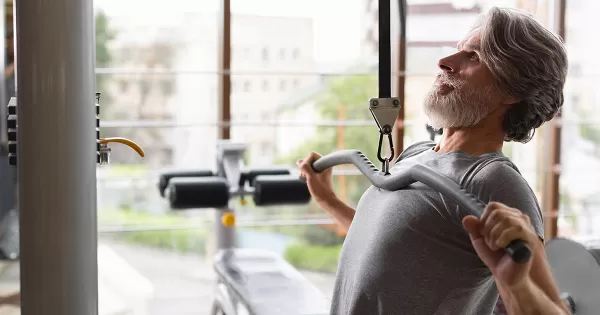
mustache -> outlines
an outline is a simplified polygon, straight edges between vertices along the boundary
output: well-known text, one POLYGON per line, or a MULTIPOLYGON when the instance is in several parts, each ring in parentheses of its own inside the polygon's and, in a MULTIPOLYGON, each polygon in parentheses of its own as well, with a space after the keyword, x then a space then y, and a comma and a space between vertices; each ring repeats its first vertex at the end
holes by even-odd
POLYGON ((436 80, 438 82, 442 84, 450 86, 455 88, 459 87, 464 84, 464 81, 453 77, 444 72, 442 72, 437 75, 436 80))

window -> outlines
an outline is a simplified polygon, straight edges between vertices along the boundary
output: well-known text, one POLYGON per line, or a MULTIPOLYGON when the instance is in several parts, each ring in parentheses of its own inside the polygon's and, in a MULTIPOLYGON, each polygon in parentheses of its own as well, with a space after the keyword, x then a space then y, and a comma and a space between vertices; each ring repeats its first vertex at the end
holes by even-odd
POLYGON ((269 60, 269 51, 266 47, 262 49, 262 55, 261 53, 262 59, 263 62, 268 62, 269 60))
POLYGON ((279 51, 279 58, 280 60, 284 60, 286 56, 286 52, 285 48, 281 48, 279 51))
POLYGON ((298 60, 300 57, 300 49, 298 48, 294 48, 293 53, 293 58, 294 60, 298 60))
POLYGON ((285 80, 281 80, 280 83, 279 88, 280 92, 285 92, 286 90, 286 82, 285 80))
POLYGON ((247 79, 244 83, 244 92, 250 92, 251 84, 252 83, 248 80, 247 79))
POLYGON ((262 88, 263 92, 268 92, 269 85, 269 81, 265 79, 266 80, 263 80, 262 84, 262 88))

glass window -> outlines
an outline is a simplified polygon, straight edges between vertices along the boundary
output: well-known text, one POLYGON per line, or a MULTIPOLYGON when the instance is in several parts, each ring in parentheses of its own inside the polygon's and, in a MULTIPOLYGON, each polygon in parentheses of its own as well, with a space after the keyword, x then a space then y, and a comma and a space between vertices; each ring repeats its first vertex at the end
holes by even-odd
POLYGON ((600 182, 597 175, 600 171, 600 95, 597 87, 600 83, 599 60, 594 54, 597 49, 597 43, 589 39, 590 30, 600 27, 600 22, 594 14, 600 7, 600 3, 580 0, 567 1, 566 14, 566 28, 565 41, 570 64, 565 91, 565 103, 562 112, 562 135, 560 177, 560 208, 558 224, 558 235, 580 239, 597 239, 600 234, 600 182))
MULTIPOLYGON (((215 282, 212 260, 215 250, 215 209, 174 212, 156 190, 158 174, 168 169, 215 170, 219 120, 218 57, 220 1, 186 1, 98 0, 94 2, 96 18, 96 90, 101 93, 102 137, 126 137, 142 145, 147 155, 142 159, 125 146, 112 146, 111 165, 97 169, 99 264, 101 271, 108 266, 129 276, 120 278, 100 271, 99 289, 107 297, 100 308, 122 304, 123 311, 144 314, 151 305, 153 315, 208 313, 215 282)), ((232 66, 231 139, 245 145, 244 165, 249 167, 286 166, 295 172, 295 161, 314 151, 324 154, 344 149, 359 149, 376 162, 378 134, 366 101, 377 96, 378 2, 373 0, 314 0, 296 1, 232 0, 232 66)), ((561 212, 559 223, 560 234, 585 238, 600 235, 600 205, 598 175, 600 171, 600 96, 597 92, 599 60, 595 55, 596 42, 588 38, 600 1, 568 0, 567 45, 571 62, 562 119, 561 212)), ((430 137, 421 105, 434 80, 438 59, 452 53, 475 19, 493 5, 516 7, 531 12, 544 23, 552 26, 554 13, 549 1, 471 0, 409 1, 405 98, 405 146, 430 137)), ((262 207, 235 201, 237 247, 266 249, 284 257, 326 295, 332 294, 338 259, 345 234, 328 215, 313 202, 306 205, 262 207)), ((548 148, 546 126, 527 144, 507 143, 503 151, 515 162, 540 199, 549 170, 544 163, 548 148)), ((370 184, 354 167, 339 167, 334 170, 335 193, 353 207, 370 184)), ((392 36, 398 37, 398 16, 392 16, 392 36)), ((392 1, 392 12, 397 12, 397 1, 392 1)))
POLYGON ((173 212, 156 189, 158 176, 162 171, 172 168, 214 169, 215 153, 217 98, 217 39, 218 1, 212 1, 171 3, 135 0, 126 2, 110 0, 94 1, 96 20, 97 91, 102 93, 100 102, 102 123, 101 137, 127 137, 142 146, 146 154, 143 159, 126 146, 116 145, 111 147, 111 165, 97 169, 98 215, 98 249, 100 309, 146 314, 150 304, 153 314, 202 314, 209 311, 209 306, 200 313, 197 305, 209 305, 213 286, 209 281, 198 281, 199 277, 213 277, 213 269, 206 260, 214 218, 212 210, 193 212, 173 212))
MULTIPOLYGON (((249 113, 250 120, 232 126, 232 139, 246 143, 246 162, 254 166, 285 165, 295 170, 295 161, 312 151, 327 153, 343 148, 355 148, 372 152, 376 150, 377 132, 373 132, 373 121, 364 102, 377 93, 375 67, 361 59, 361 38, 362 26, 357 22, 363 15, 363 0, 304 1, 298 2, 286 0, 272 3, 267 12, 253 8, 256 2, 240 0, 232 2, 232 10, 248 14, 232 16, 232 46, 248 45, 270 48, 269 63, 255 62, 251 64, 232 64, 232 77, 241 80, 269 80, 269 89, 266 93, 253 90, 246 95, 232 101, 231 113, 249 113), (359 74, 354 74, 356 68, 361 69, 359 74)), ((249 216, 296 223, 273 227, 244 228, 255 233, 259 232, 273 241, 252 245, 273 250, 280 238, 286 238, 285 244, 275 250, 306 275, 319 271, 321 279, 314 282, 327 295, 331 294, 343 234, 326 213, 312 203, 304 206, 270 207, 266 208, 248 207, 244 210, 249 216)), ((341 197, 354 206, 368 185, 366 180, 353 168, 336 172, 335 183, 341 197)))

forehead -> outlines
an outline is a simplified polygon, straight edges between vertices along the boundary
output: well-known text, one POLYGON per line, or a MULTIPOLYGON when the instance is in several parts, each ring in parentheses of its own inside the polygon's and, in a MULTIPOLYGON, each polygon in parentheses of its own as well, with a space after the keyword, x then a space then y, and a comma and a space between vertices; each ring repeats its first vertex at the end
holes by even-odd
POLYGON ((456 45, 459 50, 466 49, 474 50, 478 50, 480 46, 480 32, 477 30, 473 30, 462 40, 456 45))

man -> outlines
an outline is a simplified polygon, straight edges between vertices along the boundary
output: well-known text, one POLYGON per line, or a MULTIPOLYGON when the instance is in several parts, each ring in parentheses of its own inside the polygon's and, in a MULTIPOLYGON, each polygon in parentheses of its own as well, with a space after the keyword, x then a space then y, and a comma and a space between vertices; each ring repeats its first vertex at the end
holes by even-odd
POLYGON ((536 197, 516 167, 502 153, 503 141, 528 142, 532 137, 535 129, 553 118, 563 104, 562 92, 567 71, 567 56, 561 40, 528 15, 514 10, 493 8, 459 44, 456 53, 439 60, 440 73, 425 102, 424 109, 432 127, 444 131, 440 143, 420 142, 408 147, 398 158, 391 172, 396 173, 417 164, 423 164, 453 179, 486 203, 494 201, 480 220, 472 217, 450 200, 422 184, 416 183, 405 189, 392 192, 370 187, 363 195, 355 211, 335 195, 331 182, 331 170, 316 174, 309 165, 320 156, 312 152, 299 165, 315 201, 348 230, 340 257, 331 311, 331 315, 408 314, 446 314, 469 315, 491 314, 500 294, 510 314, 529 314, 534 297, 550 301, 555 311, 541 310, 542 314, 552 314, 566 311, 553 281, 543 248, 543 219, 536 197), (537 236, 526 238, 534 251, 529 265, 515 266, 499 249, 516 237, 526 237, 522 213, 537 236))

